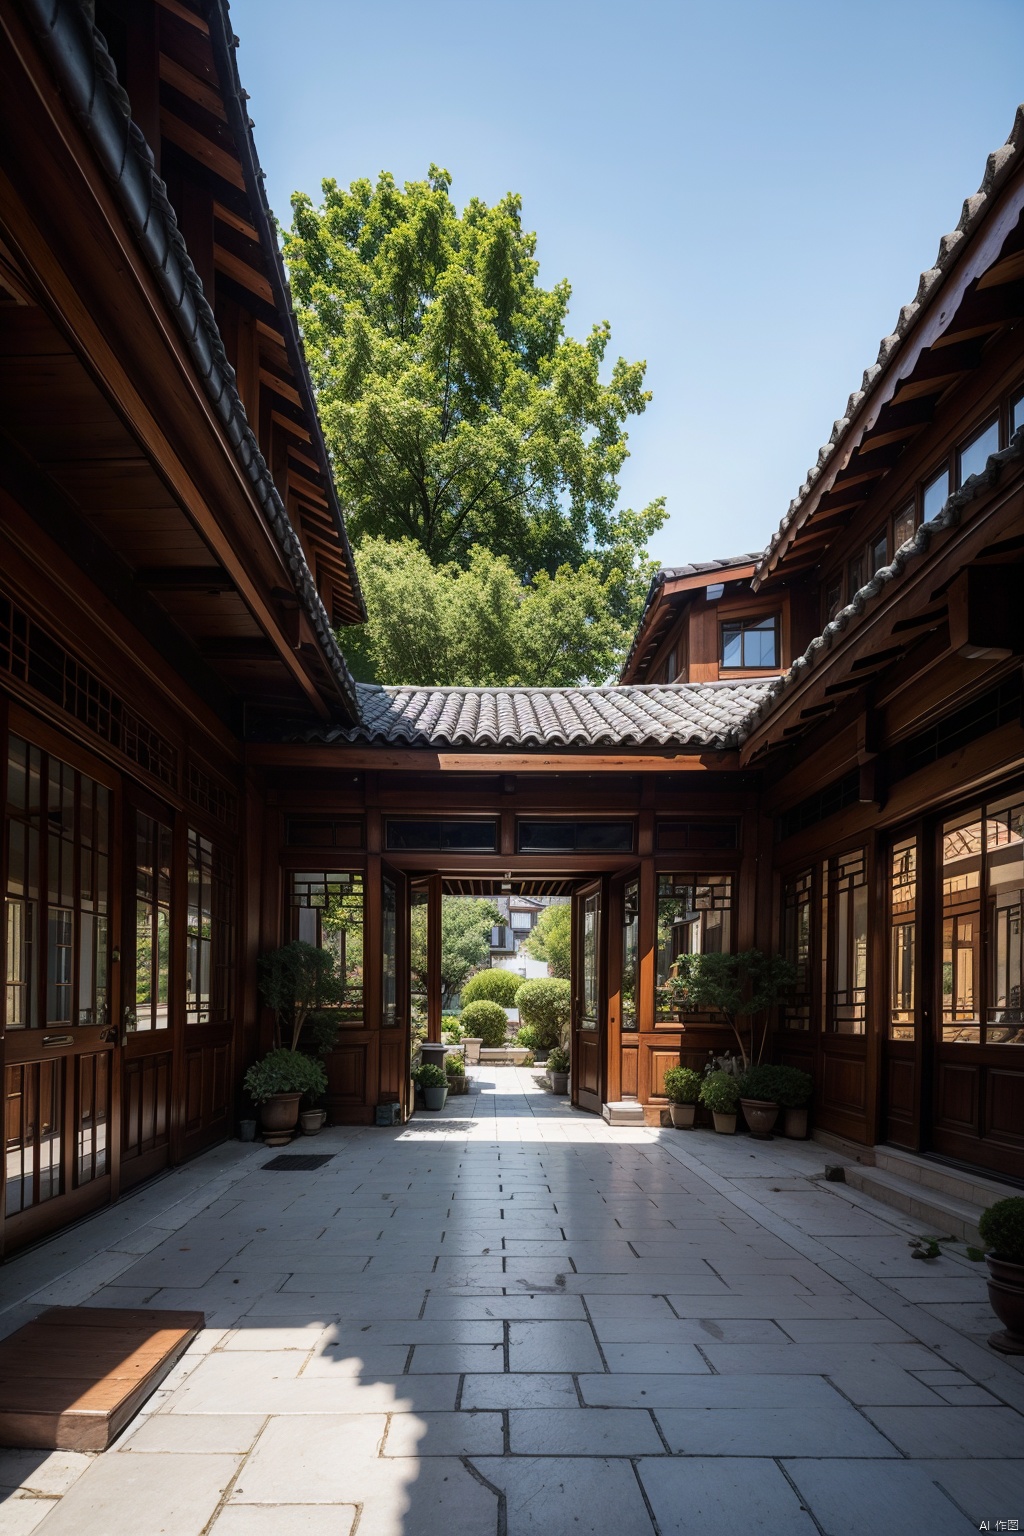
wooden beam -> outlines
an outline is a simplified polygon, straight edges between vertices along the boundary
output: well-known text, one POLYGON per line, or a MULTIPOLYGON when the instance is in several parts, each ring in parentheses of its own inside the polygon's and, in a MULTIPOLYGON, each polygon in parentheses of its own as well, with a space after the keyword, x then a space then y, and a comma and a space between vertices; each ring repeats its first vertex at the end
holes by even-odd
POLYGON ((227 122, 227 115, 220 92, 213 88, 206 82, 198 78, 182 65, 165 53, 160 53, 160 78, 200 106, 223 121, 227 122))
POLYGON ((214 244, 214 264, 218 272, 222 272, 268 304, 274 304, 275 300, 270 284, 264 276, 256 271, 241 259, 224 249, 222 245, 214 244))
POLYGON ((165 108, 161 108, 160 119, 161 134, 194 159, 206 166, 225 181, 241 190, 246 190, 243 173, 237 160, 196 129, 186 124, 165 108))
POLYGON ((619 754, 530 752, 469 752, 361 745, 339 742, 318 744, 282 743, 250 743, 246 750, 248 763, 265 767, 300 768, 378 769, 464 773, 539 773, 694 772, 727 772, 740 766, 737 751, 707 752, 703 754, 619 754))

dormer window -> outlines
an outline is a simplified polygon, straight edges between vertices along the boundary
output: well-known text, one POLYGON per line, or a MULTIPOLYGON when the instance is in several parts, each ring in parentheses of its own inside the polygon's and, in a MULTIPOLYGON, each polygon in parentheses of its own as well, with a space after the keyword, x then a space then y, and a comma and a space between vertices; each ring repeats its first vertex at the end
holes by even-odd
POLYGON ((961 487, 972 475, 982 472, 986 467, 988 458, 999 450, 999 423, 997 418, 991 421, 961 448, 959 455, 959 470, 958 483, 961 487))
POLYGON ((922 498, 923 521, 927 523, 933 520, 941 510, 948 498, 950 493, 948 467, 944 469, 925 485, 922 498))
POLYGON ((721 625, 721 669, 775 669, 778 665, 779 648, 778 637, 779 622, 778 614, 765 617, 753 617, 726 622, 721 625))

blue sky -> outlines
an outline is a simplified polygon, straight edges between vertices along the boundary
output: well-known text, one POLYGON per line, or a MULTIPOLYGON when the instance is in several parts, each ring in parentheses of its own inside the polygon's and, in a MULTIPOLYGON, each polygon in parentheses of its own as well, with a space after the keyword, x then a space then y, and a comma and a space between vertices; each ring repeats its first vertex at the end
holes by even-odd
POLYGON ((232 0, 232 20, 241 38, 240 65, 273 208, 287 222, 290 192, 389 170, 400 180, 422 178, 431 160, 450 169, 455 201, 520 192, 527 226, 536 230, 543 283, 567 277, 573 286, 571 329, 582 335, 596 319, 611 322, 613 354, 646 359, 653 402, 632 428, 621 501, 636 507, 663 493, 672 517, 651 548, 667 564, 763 548, 877 349, 981 178, 986 156, 1006 138, 1024 91, 1024 4, 1019 0, 702 0, 585 0, 289 0, 232 0))

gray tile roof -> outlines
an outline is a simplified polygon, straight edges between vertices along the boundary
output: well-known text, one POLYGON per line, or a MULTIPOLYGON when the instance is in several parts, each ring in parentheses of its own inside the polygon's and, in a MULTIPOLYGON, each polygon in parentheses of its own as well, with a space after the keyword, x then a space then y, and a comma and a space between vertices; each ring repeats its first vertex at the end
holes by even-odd
POLYGON ((964 201, 960 219, 955 229, 941 238, 935 265, 921 274, 915 299, 902 307, 893 331, 882 339, 875 363, 864 372, 860 387, 849 396, 843 415, 835 421, 830 439, 821 448, 816 460, 760 559, 760 574, 797 517, 851 425, 914 325, 932 290, 952 263, 963 240, 973 232, 996 194, 1018 163, 1024 148, 1024 104, 1017 108, 1012 129, 1005 143, 988 156, 984 175, 977 192, 964 201))
POLYGON ((748 565, 757 565, 761 559, 764 551, 759 551, 673 567, 662 567, 655 575, 652 581, 652 592, 666 581, 682 579, 697 575, 710 574, 748 565))
POLYGON ((760 680, 659 686, 618 686, 569 688, 485 687, 430 687, 357 685, 362 724, 353 728, 319 727, 302 735, 302 741, 333 743, 385 743, 424 747, 505 747, 546 748, 671 746, 726 750, 736 745, 740 731, 766 694, 770 681, 760 680))

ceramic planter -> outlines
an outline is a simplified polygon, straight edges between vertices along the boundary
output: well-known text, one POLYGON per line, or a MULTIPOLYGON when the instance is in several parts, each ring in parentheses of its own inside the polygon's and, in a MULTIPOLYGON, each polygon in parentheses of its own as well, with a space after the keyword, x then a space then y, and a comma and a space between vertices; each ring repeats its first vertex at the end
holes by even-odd
POLYGON ((721 1134, 735 1135, 737 1120, 737 1114, 712 1111, 713 1122, 715 1131, 721 1134))
POLYGON ((673 1103, 668 1106, 673 1127, 680 1129, 686 1129, 693 1128, 697 1106, 693 1103, 673 1103))
POLYGON ((464 1050, 466 1065, 479 1064, 482 1038, 476 1037, 464 1037, 461 1043, 464 1050))
POLYGON ((756 1139, 771 1139, 771 1134, 779 1113, 779 1107, 775 1102, 741 1098, 740 1102, 746 1122, 752 1136, 756 1139))
POLYGON ((238 1121, 238 1133, 239 1139, 243 1142, 253 1142, 255 1139, 257 1124, 255 1119, 244 1118, 238 1121))
POLYGON ((281 1144, 289 1140, 295 1131, 298 1121, 301 1093, 283 1093, 274 1095, 261 1106, 261 1123, 265 1140, 274 1145, 281 1144))
POLYGON ((786 1108, 784 1119, 784 1133, 787 1138, 794 1139, 806 1139, 808 1134, 808 1110, 806 1106, 792 1108, 786 1108))
POLYGON ((565 1095, 568 1091, 568 1073, 562 1072, 563 1073, 549 1071, 548 1075, 551 1086, 552 1093, 556 1095, 565 1095))
POLYGON ((1001 1353, 1015 1355, 1024 1355, 1024 1264, 1012 1263, 987 1254, 986 1259, 989 1269, 988 1290, 991 1305, 999 1320, 1005 1324, 1005 1331, 994 1333, 988 1339, 989 1346, 1001 1353))
POLYGON ((437 1111, 443 1109, 448 1093, 448 1087, 423 1086, 423 1092, 425 1109, 437 1111))
POLYGON ((303 1134, 310 1135, 318 1134, 322 1129, 326 1119, 326 1110, 322 1108, 312 1108, 300 1112, 300 1123, 303 1134))

